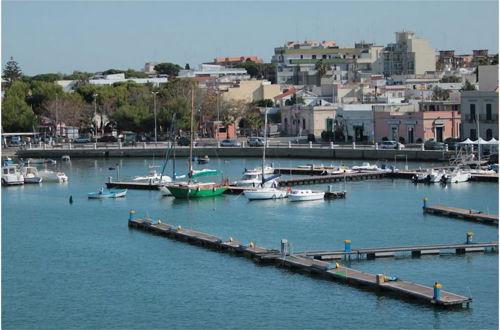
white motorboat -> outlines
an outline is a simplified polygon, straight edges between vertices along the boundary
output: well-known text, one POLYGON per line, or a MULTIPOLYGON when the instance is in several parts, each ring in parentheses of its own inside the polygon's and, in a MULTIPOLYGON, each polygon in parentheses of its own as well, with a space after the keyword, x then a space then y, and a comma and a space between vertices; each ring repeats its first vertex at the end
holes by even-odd
POLYGON ((248 190, 244 191, 244 195, 250 200, 259 200, 278 199, 285 198, 287 195, 287 191, 272 187, 264 187, 254 190, 248 190))
POLYGON ((374 164, 370 164, 369 162, 363 162, 362 165, 358 166, 352 166, 351 170, 352 169, 354 171, 379 171, 381 170, 378 166, 374 164))
POLYGON ((148 174, 150 175, 142 176, 137 176, 133 178, 133 181, 146 181, 150 183, 164 183, 168 183, 172 182, 172 178, 168 176, 164 175, 163 176, 155 170, 153 170, 148 174), (160 178, 161 178, 161 182, 160 182, 160 178))
POLYGON ((471 177, 471 173, 466 171, 462 171, 461 169, 457 168, 455 168, 451 173, 443 175, 441 182, 446 183, 455 183, 464 182, 468 181, 471 177))
POLYGON ((24 177, 24 183, 30 183, 37 184, 42 182, 42 177, 39 176, 37 168, 32 166, 26 166, 21 168, 21 172, 24 177))
POLYGON ((432 183, 437 183, 441 182, 442 177, 446 174, 446 171, 444 169, 440 169, 440 170, 432 172, 430 175, 429 182, 432 183))
POLYGON ((24 183, 24 177, 19 170, 17 166, 18 165, 7 165, 2 167, 2 185, 6 186, 17 185, 23 185, 24 183))
POLYGON ((292 201, 307 201, 324 199, 325 192, 321 191, 305 190, 292 190, 292 191, 288 193, 287 197, 292 201))
POLYGON ((56 182, 63 183, 68 182, 68 177, 62 172, 58 172, 47 170, 40 170, 42 171, 38 171, 39 176, 42 178, 43 182, 56 182))
POLYGON ((430 183, 431 181, 431 177, 436 176, 437 172, 437 171, 431 168, 416 174, 412 177, 412 181, 415 183, 430 183))
MULTIPOLYGON (((233 185, 240 187, 257 187, 261 186, 266 187, 271 187, 276 184, 276 180, 270 180, 263 183, 262 176, 262 169, 253 169, 251 170, 246 170, 243 174, 242 178, 241 179, 234 182, 233 181, 233 185)), ((266 170, 264 170, 264 173, 266 173, 266 170)), ((273 173, 272 171, 271 174, 273 173)))

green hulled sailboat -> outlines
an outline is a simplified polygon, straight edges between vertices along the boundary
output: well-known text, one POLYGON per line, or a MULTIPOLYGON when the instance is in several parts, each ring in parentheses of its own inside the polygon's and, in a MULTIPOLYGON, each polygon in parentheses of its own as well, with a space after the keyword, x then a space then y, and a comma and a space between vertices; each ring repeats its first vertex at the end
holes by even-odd
POLYGON ((198 171, 193 170, 192 166, 194 133, 193 131, 194 111, 193 113, 194 105, 194 90, 192 90, 192 100, 191 123, 191 137, 190 142, 189 165, 189 172, 188 174, 189 178, 187 182, 179 182, 166 185, 166 187, 172 194, 176 198, 185 199, 218 196, 228 189, 227 185, 223 185, 212 182, 196 182, 195 179, 197 178, 219 174, 219 171, 206 169, 198 171))

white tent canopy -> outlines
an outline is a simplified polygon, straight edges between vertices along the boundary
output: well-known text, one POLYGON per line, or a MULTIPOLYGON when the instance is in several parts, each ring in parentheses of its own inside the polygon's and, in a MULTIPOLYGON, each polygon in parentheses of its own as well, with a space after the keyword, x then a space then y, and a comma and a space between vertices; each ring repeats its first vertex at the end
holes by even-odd
POLYGON ((497 140, 494 138, 488 141, 485 140, 480 137, 479 140, 476 140, 474 141, 469 138, 459 143, 460 144, 475 145, 479 144, 482 145, 499 144, 498 140, 497 140))

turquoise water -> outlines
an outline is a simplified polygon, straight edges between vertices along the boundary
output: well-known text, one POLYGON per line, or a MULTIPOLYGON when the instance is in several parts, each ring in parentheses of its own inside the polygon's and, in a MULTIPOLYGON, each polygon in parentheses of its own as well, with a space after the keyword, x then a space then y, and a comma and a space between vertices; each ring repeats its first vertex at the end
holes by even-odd
MULTIPOLYGON (((474 241, 498 241, 498 228, 450 218, 424 215, 421 209, 423 197, 429 197, 429 203, 476 209, 498 214, 498 185, 490 183, 469 183, 450 185, 415 185, 407 180, 373 180, 346 183, 347 196, 345 200, 293 203, 284 200, 248 202, 243 196, 225 196, 213 199, 183 201, 161 196, 157 191, 129 191, 126 198, 117 200, 87 200, 86 193, 100 188, 109 176, 117 177, 117 171, 108 169, 120 164, 120 179, 146 174, 153 159, 76 160, 57 166, 69 176, 69 184, 44 183, 40 186, 2 187, 2 329, 32 328, 47 329, 130 329, 173 328, 206 329, 255 328, 275 329, 332 328, 367 329, 433 328, 438 329, 498 329, 498 254, 451 255, 350 262, 349 267, 373 273, 383 273, 430 286, 437 281, 443 284, 443 290, 474 297, 471 309, 440 309, 273 267, 255 264, 247 259, 205 249, 127 228, 128 211, 135 208, 137 216, 146 216, 226 238, 230 238, 277 249, 282 238, 288 239, 295 251, 343 248, 344 239, 351 239, 354 248, 464 242, 467 232, 475 232, 474 241), (74 204, 68 204, 69 196, 73 196, 74 204)), ((244 169, 259 166, 259 159, 219 159, 204 167, 219 169, 236 180, 244 169)), ((274 159, 275 166, 290 166, 303 164, 309 161, 274 159)), ((343 189, 343 184, 336 183, 334 189, 343 189)), ((410 163, 410 167, 429 165, 410 163)), ((327 184, 316 188, 327 189, 327 184)))

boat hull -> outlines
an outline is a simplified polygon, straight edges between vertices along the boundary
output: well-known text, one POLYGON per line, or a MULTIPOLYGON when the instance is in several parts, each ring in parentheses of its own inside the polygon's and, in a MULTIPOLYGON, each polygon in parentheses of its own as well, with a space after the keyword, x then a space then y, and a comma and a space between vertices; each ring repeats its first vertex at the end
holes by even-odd
POLYGON ((313 193, 296 195, 292 193, 288 195, 289 200, 294 202, 299 201, 307 201, 320 200, 324 199, 324 192, 316 192, 318 193, 313 193))
POLYGON ((286 196, 286 192, 278 189, 259 189, 257 190, 250 190, 244 191, 244 195, 250 200, 261 200, 278 199, 285 198, 286 196))
POLYGON ((116 198, 125 197, 127 192, 126 188, 125 190, 116 190, 104 191, 103 193, 97 192, 88 193, 88 198, 91 199, 97 199, 116 198))
POLYGON ((225 186, 211 185, 169 185, 165 187, 171 192, 171 193, 175 198, 182 199, 203 198, 208 197, 219 196, 229 188, 225 186))

